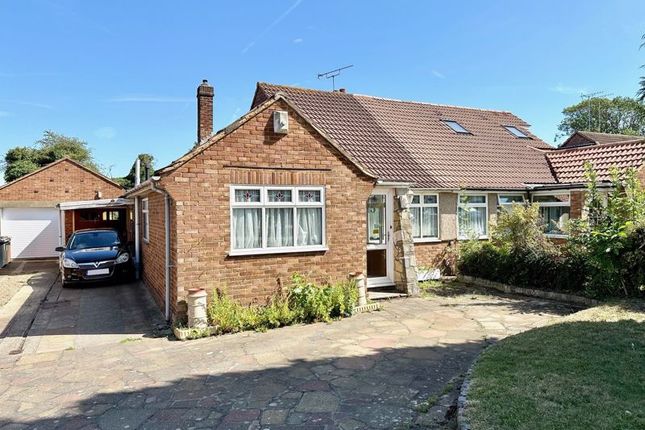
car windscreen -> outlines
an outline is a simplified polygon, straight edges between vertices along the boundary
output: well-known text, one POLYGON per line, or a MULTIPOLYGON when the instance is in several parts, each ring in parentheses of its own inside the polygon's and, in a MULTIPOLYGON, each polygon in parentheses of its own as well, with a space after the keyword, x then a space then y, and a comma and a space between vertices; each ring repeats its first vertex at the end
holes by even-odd
POLYGON ((101 248, 117 246, 119 245, 119 238, 116 232, 112 231, 95 231, 93 232, 86 232, 75 234, 71 240, 68 249, 74 250, 94 248, 101 248))

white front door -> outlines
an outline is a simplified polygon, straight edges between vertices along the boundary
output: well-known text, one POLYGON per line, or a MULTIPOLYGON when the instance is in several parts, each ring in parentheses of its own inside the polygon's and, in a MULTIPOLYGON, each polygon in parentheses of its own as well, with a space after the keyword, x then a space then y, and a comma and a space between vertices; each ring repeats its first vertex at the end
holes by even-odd
POLYGON ((2 215, 0 234, 11 238, 11 258, 33 258, 54 257, 59 254, 54 249, 59 246, 60 232, 59 210, 55 208, 3 208, 2 215))
POLYGON ((392 216, 393 192, 390 190, 375 190, 369 198, 367 202, 366 212, 367 222, 367 287, 374 287, 394 285, 393 244, 393 233, 392 216))

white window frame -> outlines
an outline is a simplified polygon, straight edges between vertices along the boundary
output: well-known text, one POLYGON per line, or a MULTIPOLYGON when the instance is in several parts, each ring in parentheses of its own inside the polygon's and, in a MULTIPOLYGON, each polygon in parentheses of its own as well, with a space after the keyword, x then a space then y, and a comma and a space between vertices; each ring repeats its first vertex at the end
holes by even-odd
MULTIPOLYGON (((569 207, 569 220, 571 217, 571 192, 568 190, 557 191, 559 190, 554 190, 552 191, 543 191, 533 192, 531 195, 531 202, 538 204, 539 207, 569 207), (566 204, 561 202, 535 202, 534 199, 537 196, 545 196, 554 195, 568 195, 568 201, 566 204)), ((569 237, 569 235, 564 233, 545 233, 547 237, 554 238, 560 238, 565 239, 569 237)))
POLYGON ((234 256, 291 253, 314 252, 327 251, 326 238, 326 209, 325 188, 321 186, 315 186, 251 185, 230 185, 230 192, 229 224, 230 236, 230 249, 227 255, 234 256), (261 208, 261 225, 262 235, 260 248, 254 248, 234 249, 233 212, 237 208, 261 208), (267 208, 293 208, 293 246, 279 247, 267 247, 266 210, 267 208), (297 213, 297 208, 310 208, 317 207, 322 208, 322 244, 318 245, 296 246, 298 230, 297 213), (235 190, 260 190, 260 202, 235 202, 235 190), (291 190, 292 202, 268 202, 268 190, 291 190), (305 190, 320 191, 321 202, 300 202, 298 192, 305 190))
POLYGON ((147 243, 149 242, 149 228, 150 224, 149 211, 149 199, 144 197, 141 201, 141 209, 143 225, 142 232, 143 236, 143 240, 147 243))
POLYGON ((423 215, 423 207, 437 207, 437 237, 423 237, 423 222, 421 219, 420 233, 421 231, 421 237, 413 237, 413 241, 416 243, 433 242, 437 242, 441 241, 441 226, 439 200, 439 193, 433 192, 413 191, 412 197, 419 196, 419 203, 417 204, 413 203, 411 197, 410 202, 410 208, 416 207, 421 208, 419 212, 422 219, 423 215), (423 202, 423 196, 436 196, 436 204, 427 204, 423 202))
POLYGON ((459 219, 459 210, 462 206, 464 208, 473 207, 484 207, 486 215, 485 216, 485 228, 486 232, 484 235, 480 235, 477 239, 488 239, 489 235, 490 224, 489 220, 488 195, 487 193, 471 192, 465 192, 457 194, 457 211, 456 216, 457 234, 459 240, 465 240, 470 238, 462 234, 459 219), (461 197, 467 197, 469 196, 484 196, 484 203, 471 203, 461 204, 461 197))
POLYGON ((505 192, 503 193, 498 193, 497 196, 497 203, 498 211, 503 209, 507 209, 512 208, 513 203, 520 204, 525 204, 527 201, 527 197, 526 193, 518 192, 505 192), (514 202, 508 203, 502 203, 500 199, 501 197, 502 196, 522 196, 523 200, 521 203, 514 202))

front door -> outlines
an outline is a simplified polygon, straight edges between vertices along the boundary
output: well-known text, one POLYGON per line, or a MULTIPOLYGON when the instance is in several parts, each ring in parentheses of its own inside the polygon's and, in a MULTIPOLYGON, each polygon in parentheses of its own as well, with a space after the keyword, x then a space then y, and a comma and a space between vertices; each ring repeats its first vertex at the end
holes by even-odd
POLYGON ((389 189, 385 191, 379 190, 373 192, 367 202, 367 286, 374 287, 393 285, 393 255, 392 206, 392 193, 389 189))

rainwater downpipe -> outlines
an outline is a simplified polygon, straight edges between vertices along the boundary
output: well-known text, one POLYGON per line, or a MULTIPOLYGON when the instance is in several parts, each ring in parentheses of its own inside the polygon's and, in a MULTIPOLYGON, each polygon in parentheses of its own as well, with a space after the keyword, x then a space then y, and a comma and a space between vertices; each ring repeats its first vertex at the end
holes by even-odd
POLYGON ((153 179, 151 186, 151 190, 164 196, 164 214, 165 236, 165 277, 165 317, 166 321, 170 321, 170 267, 171 269, 170 257, 170 197, 167 191, 157 187, 153 179))
MULTIPOLYGON (((140 223, 139 214, 139 197, 135 195, 134 200, 134 229, 135 251, 135 263, 136 279, 140 279, 141 275, 141 269, 140 242, 140 228, 139 221, 140 223)), ((135 171, 134 188, 140 186, 140 160, 138 157, 135 163, 135 171)))

